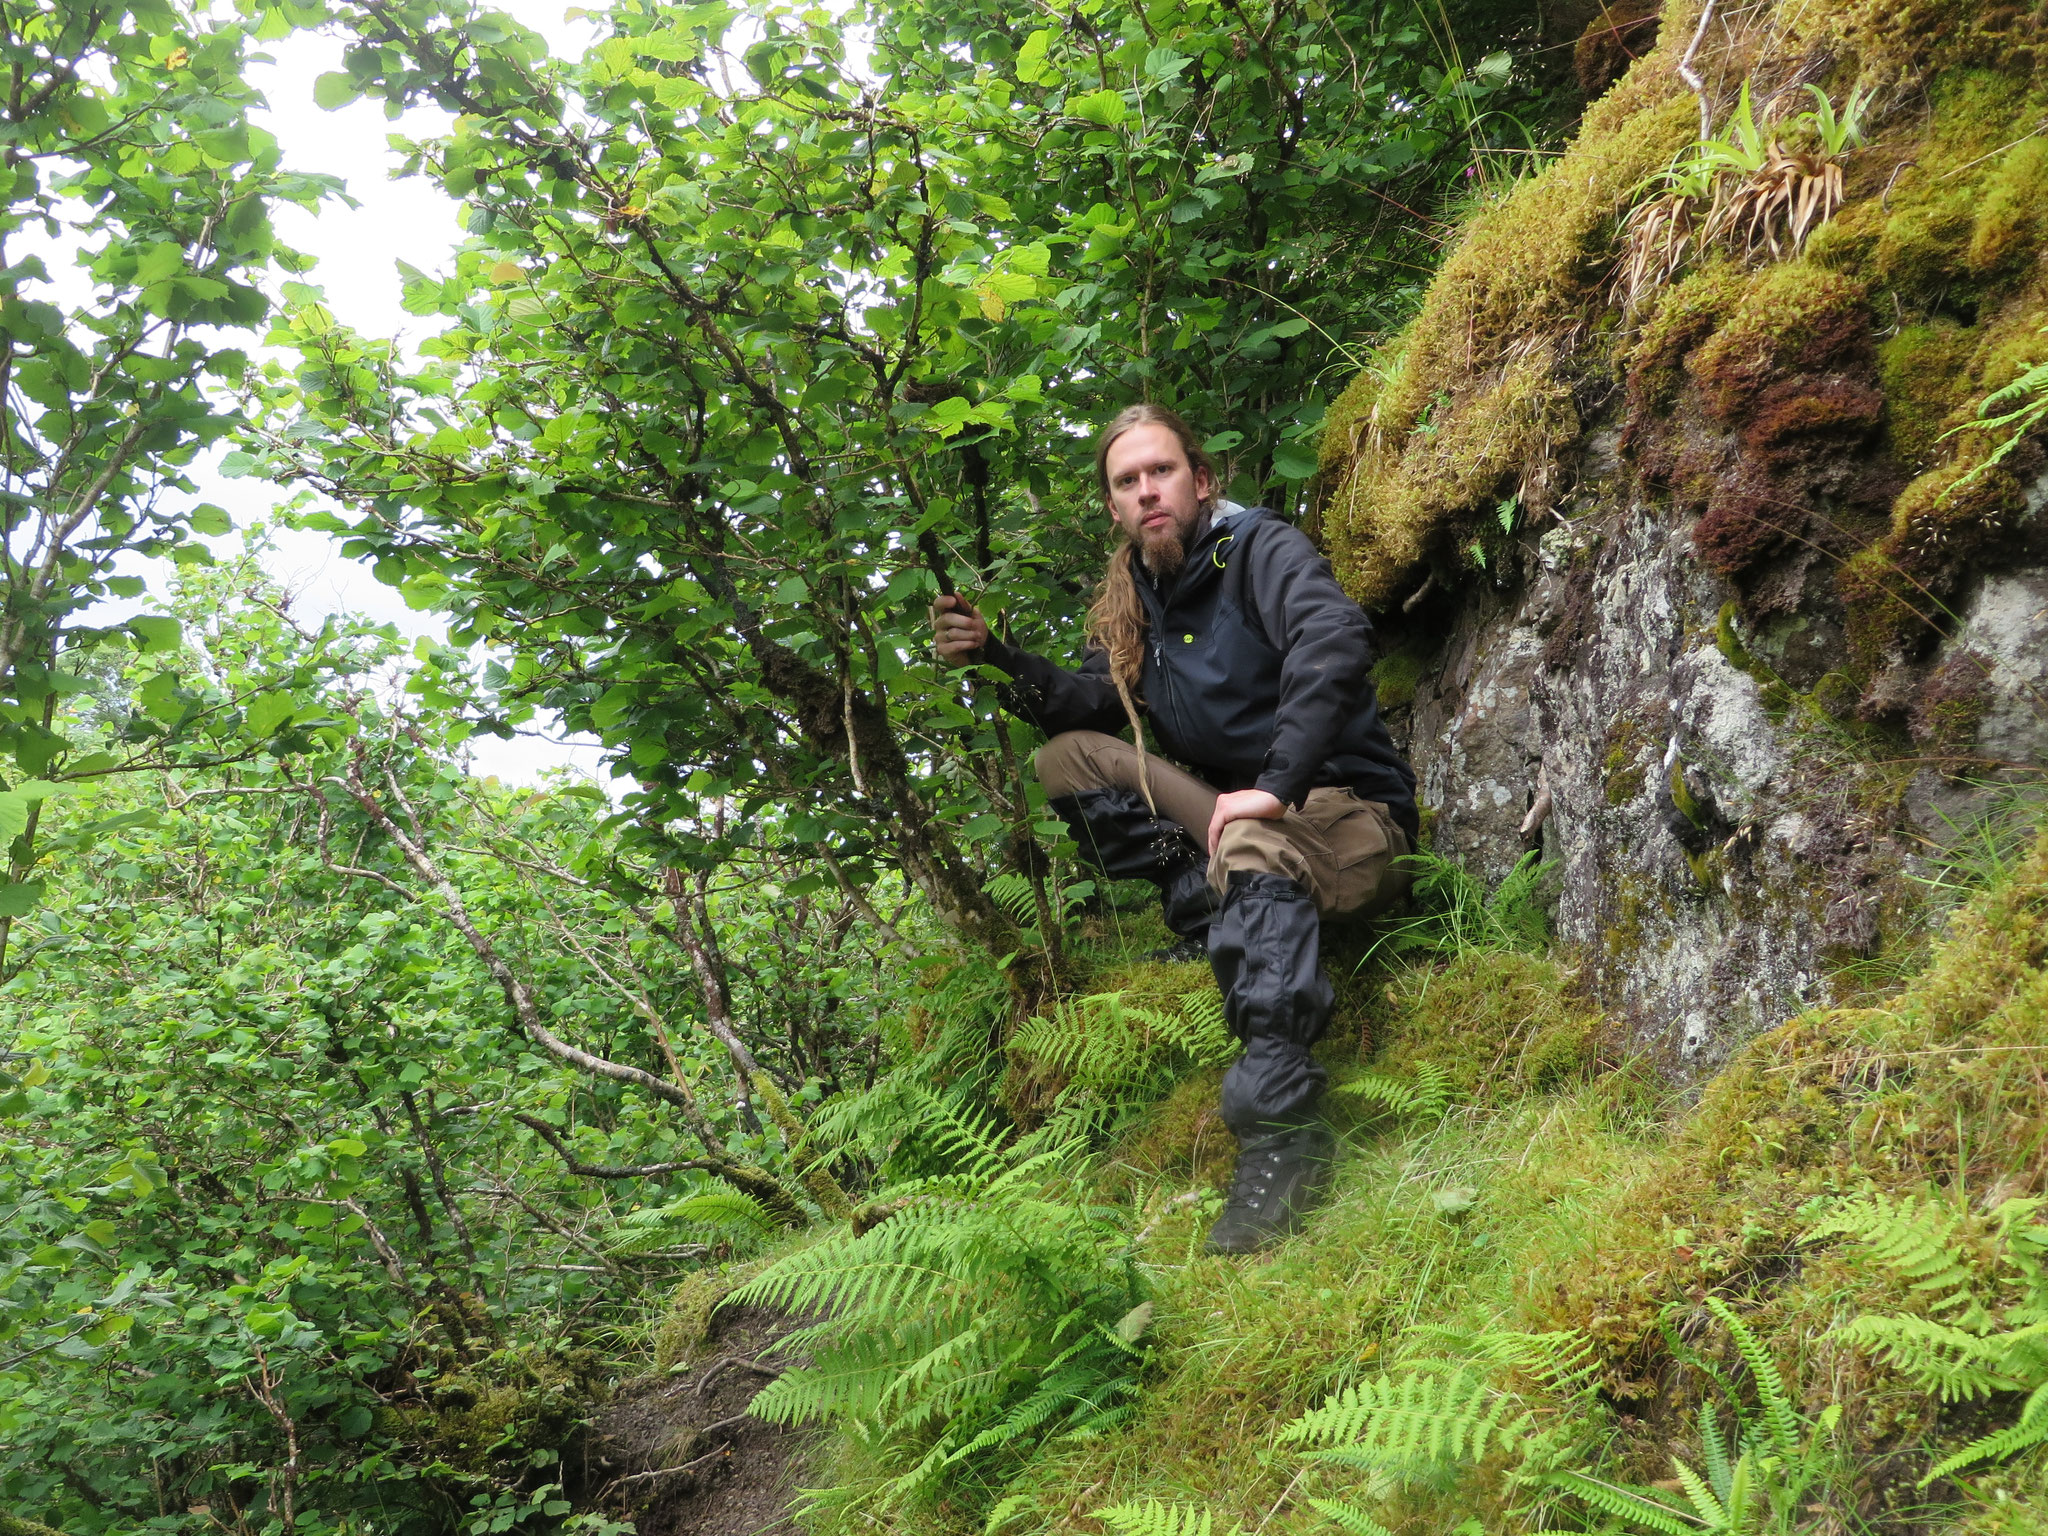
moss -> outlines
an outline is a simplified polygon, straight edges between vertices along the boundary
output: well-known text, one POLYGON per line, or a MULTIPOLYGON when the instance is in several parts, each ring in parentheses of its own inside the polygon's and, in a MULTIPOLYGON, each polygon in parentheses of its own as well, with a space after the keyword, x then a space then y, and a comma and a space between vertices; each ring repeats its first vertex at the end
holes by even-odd
POLYGON ((1746 674, 1753 674, 1758 664, 1737 633, 1734 623, 1738 607, 1734 601, 1723 604, 1717 616, 1716 627, 1716 646, 1721 655, 1737 670, 1746 674))
POLYGON ((1973 332, 1949 321, 1907 326, 1878 347, 1878 369, 1885 400, 1887 433, 1895 456, 1907 467, 1923 469, 1936 453, 1941 435, 1966 395, 1965 368, 1979 340, 1973 332))
POLYGON ((1608 804, 1618 807, 1631 803, 1640 795, 1647 776, 1646 751, 1655 747, 1655 737, 1639 721, 1623 715, 1610 722, 1603 745, 1602 768, 1602 788, 1608 804))
POLYGON ((1731 317, 1688 358, 1687 370, 1701 387, 1710 415, 1731 424, 1744 418, 1767 388, 1789 374, 1823 373, 1844 366, 1870 346, 1870 322, 1865 284, 1843 274, 1800 261, 1765 268, 1749 281, 1731 317))
POLYGON ((1897 208, 1883 224, 1874 253, 1876 272, 1885 283, 1911 298, 1925 300, 1942 294, 1953 282, 1971 242, 1974 220, 1974 197, 1968 185, 1946 189, 1938 196, 1900 197, 1897 208))
POLYGON ((1631 421, 1640 421, 1670 405, 1684 381, 1684 359, 1729 319, 1740 305, 1748 279, 1747 274, 1725 255, 1718 255, 1658 294, 1624 360, 1631 421))
POLYGON ((1638 68, 1589 112, 1576 142, 1545 170, 1521 183, 1503 202, 1470 222, 1431 287, 1421 312, 1393 351, 1399 362, 1348 390, 1325 430, 1322 460, 1333 491, 1325 517, 1334 562, 1347 587, 1369 607, 1382 606, 1462 516, 1499 495, 1504 481, 1538 511, 1552 492, 1551 453, 1579 432, 1559 336, 1587 319, 1604 285, 1603 255, 1613 219, 1643 179, 1661 167, 1696 131, 1695 107, 1668 72, 1638 68))
POLYGON ((1416 690, 1426 671, 1426 658, 1420 651, 1405 647, 1379 658, 1372 670, 1378 704, 1382 710, 1404 709, 1412 703, 1416 690))
POLYGON ((1909 713, 1909 729, 1914 743, 1944 761, 1944 767, 1953 772, 1973 746, 1987 709, 1992 661, 1973 651, 1961 647, 1951 654, 1924 684, 1909 713))
POLYGON ((536 1452, 560 1452, 579 1429, 591 1404, 601 1399, 609 1377, 608 1363, 589 1350, 565 1350, 549 1346, 512 1346, 422 1385, 429 1406, 380 1410, 381 1424, 457 1470, 475 1473, 527 1464, 536 1452))
POLYGON ((1473 951, 1462 954, 1441 967, 1418 971, 1391 985, 1389 994, 1396 1011, 1378 1067, 1405 1074, 1426 1063, 1443 1070, 1458 1093, 1495 1103, 1516 1092, 1550 1092, 1585 1074, 1594 1061, 1598 1016, 1568 995, 1568 976, 1549 960, 1523 954, 1473 951))
POLYGON ((1164 1180, 1215 1188, 1228 1180, 1237 1145, 1220 1118, 1218 1096, 1223 1069, 1210 1068, 1186 1078, 1146 1112, 1139 1124, 1118 1142, 1102 1180, 1104 1193, 1113 1197, 1140 1186, 1164 1180))
POLYGON ((2043 244, 2044 218, 2048 218, 2048 141, 2031 137, 2014 146, 2002 158, 1978 202, 1966 254, 1969 269, 1981 275, 1996 275, 2013 271, 2031 260, 2043 244))

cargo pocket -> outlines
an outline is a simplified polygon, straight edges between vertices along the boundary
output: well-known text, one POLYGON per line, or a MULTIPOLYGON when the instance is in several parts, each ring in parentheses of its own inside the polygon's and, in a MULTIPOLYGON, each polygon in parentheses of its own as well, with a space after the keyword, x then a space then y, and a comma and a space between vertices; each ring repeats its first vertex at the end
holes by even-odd
POLYGON ((1390 871, 1398 840, 1405 852, 1405 838, 1401 838, 1384 806, 1361 800, 1349 789, 1314 790, 1300 813, 1323 845, 1313 858, 1325 908, 1338 913, 1378 909, 1399 895, 1406 882, 1390 871))

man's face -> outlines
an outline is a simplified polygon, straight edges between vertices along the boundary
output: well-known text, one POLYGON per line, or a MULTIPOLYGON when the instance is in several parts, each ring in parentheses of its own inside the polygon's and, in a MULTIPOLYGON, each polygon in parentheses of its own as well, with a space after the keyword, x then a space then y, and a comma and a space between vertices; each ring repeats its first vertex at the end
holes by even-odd
POLYGON ((1157 576, 1177 571, 1206 501, 1214 494, 1214 483, 1208 473, 1192 469, 1182 445, 1171 430, 1160 424, 1143 424, 1125 431, 1111 444, 1105 462, 1112 516, 1136 545, 1147 566, 1157 576))

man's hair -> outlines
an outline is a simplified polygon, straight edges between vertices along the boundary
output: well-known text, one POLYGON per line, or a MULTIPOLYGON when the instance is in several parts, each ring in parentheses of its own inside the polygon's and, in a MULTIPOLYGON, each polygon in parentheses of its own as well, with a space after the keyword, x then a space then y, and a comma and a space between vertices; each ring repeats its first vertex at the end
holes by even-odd
POLYGON ((1171 409, 1151 403, 1141 403, 1127 407, 1107 424, 1097 440, 1095 456, 1096 482, 1106 506, 1111 501, 1106 458, 1115 441, 1129 431, 1139 426, 1154 425, 1167 428, 1182 446, 1191 471, 1198 476, 1206 472, 1211 482, 1213 496, 1220 480, 1214 464, 1184 420, 1171 409))
MULTIPOLYGON (((1137 550, 1127 535, 1115 547, 1086 619, 1085 637, 1108 654, 1111 675, 1129 717, 1140 756, 1140 784, 1150 802, 1149 781, 1144 769, 1144 737, 1134 693, 1142 670, 1146 617, 1136 589, 1134 570, 1137 550)), ((1106 507, 1111 501, 1106 459, 1115 440, 1134 428, 1151 424, 1167 428, 1181 444, 1192 474, 1209 476, 1212 501, 1221 483, 1214 465, 1184 420, 1174 410, 1143 402, 1123 409, 1101 432, 1095 454, 1096 484, 1106 507)))

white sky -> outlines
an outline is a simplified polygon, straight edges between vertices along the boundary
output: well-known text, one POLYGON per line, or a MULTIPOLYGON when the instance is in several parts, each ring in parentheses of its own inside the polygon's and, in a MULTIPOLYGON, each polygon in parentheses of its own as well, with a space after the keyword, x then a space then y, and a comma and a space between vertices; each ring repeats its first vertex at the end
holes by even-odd
MULTIPOLYGON (((417 108, 393 122, 380 104, 361 99, 336 112, 323 111, 313 104, 313 83, 320 74, 340 69, 342 43, 336 38, 302 33, 264 47, 276 64, 254 66, 248 76, 270 104, 256 119, 277 136, 288 167, 341 177, 358 208, 330 202, 317 217, 287 204, 277 209, 274 221, 284 242, 317 258, 318 267, 300 280, 320 285, 338 320, 368 335, 416 341, 436 327, 403 311, 396 260, 433 273, 445 267, 462 236, 463 210, 428 177, 394 182, 388 135, 398 131, 416 139, 446 130, 450 119, 435 108, 417 108)), ((341 558, 337 542, 322 534, 279 529, 272 570, 294 591, 309 617, 343 610, 395 625, 406 636, 445 638, 445 625, 436 615, 409 610, 395 590, 376 582, 367 565, 341 558)), ((530 737, 508 742, 481 736, 473 745, 476 770, 513 782, 530 783, 545 769, 566 765, 595 773, 602 757, 591 737, 567 745, 530 737)), ((564 0, 496 0, 495 6, 547 37, 553 53, 578 58, 597 37, 592 23, 566 20, 564 0)), ((240 526, 268 519, 283 493, 259 480, 221 478, 210 463, 194 468, 200 498, 226 508, 240 526)), ((223 542, 239 547, 238 534, 223 542)))

